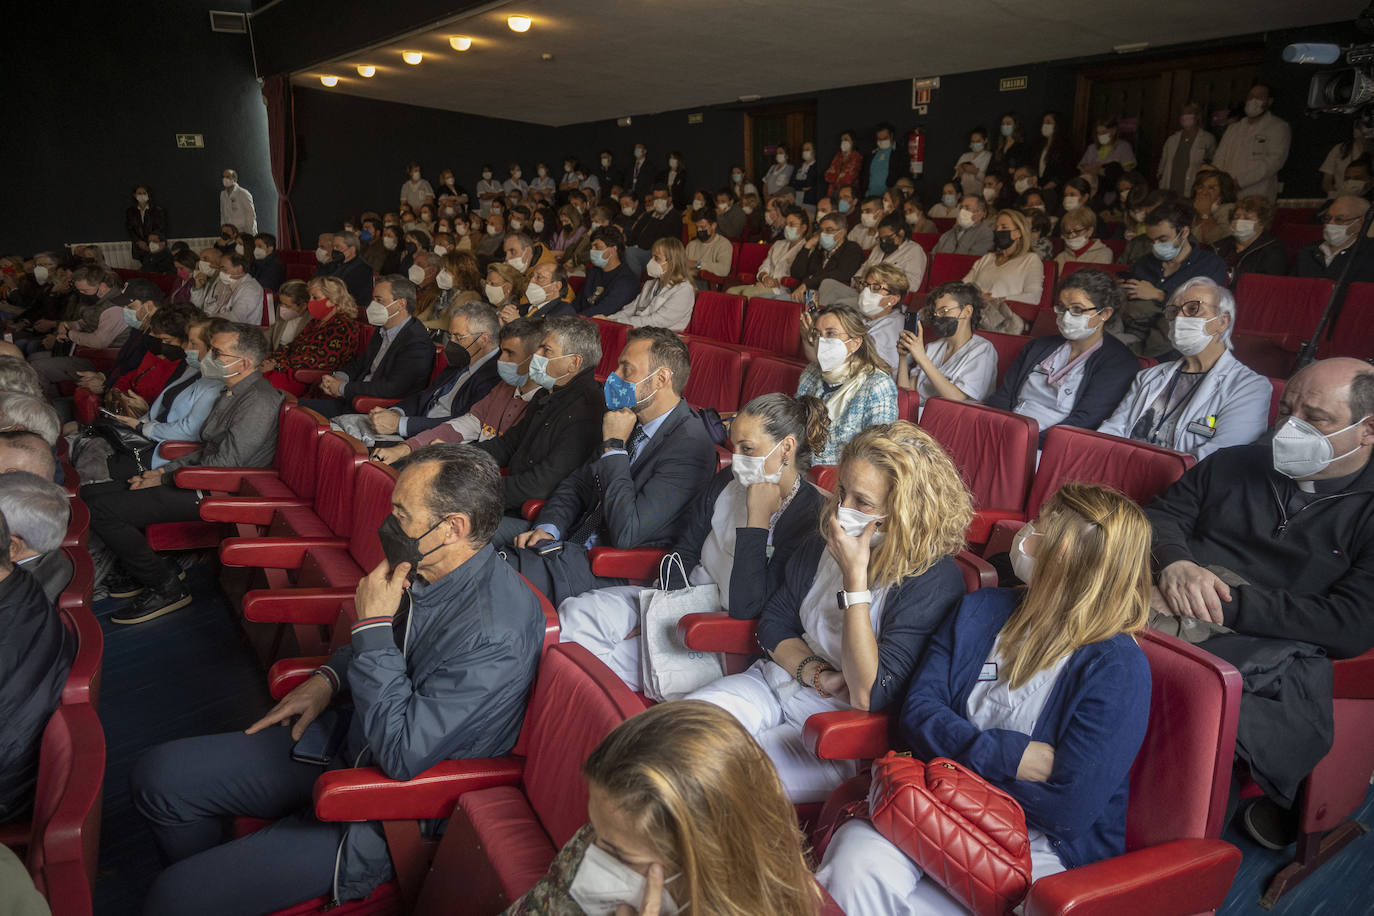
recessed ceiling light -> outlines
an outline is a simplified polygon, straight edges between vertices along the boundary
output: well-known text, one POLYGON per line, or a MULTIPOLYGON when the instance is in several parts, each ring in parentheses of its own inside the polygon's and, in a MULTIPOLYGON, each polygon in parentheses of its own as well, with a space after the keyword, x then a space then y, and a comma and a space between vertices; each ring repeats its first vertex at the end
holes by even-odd
POLYGON ((454 36, 449 39, 450 44, 453 49, 461 52, 466 51, 471 47, 472 41, 471 37, 459 36, 454 36))
POLYGON ((507 20, 507 24, 511 30, 522 33, 530 29, 532 22, 531 17, 520 15, 510 15, 507 20))
POLYGON ((359 75, 365 78, 371 78, 375 76, 376 70, 376 66, 366 65, 360 65, 356 68, 359 75))
POLYGON ((327 75, 320 77, 320 80, 323 85, 327 87, 335 87, 339 81, 338 76, 327 75))
POLYGON ((416 51, 402 51, 402 58, 405 63, 412 65, 417 65, 421 63, 423 59, 423 53, 416 51))
POLYGON ((546 62, 552 62, 554 59, 554 54, 547 52, 543 52, 540 56, 541 61, 546 62))

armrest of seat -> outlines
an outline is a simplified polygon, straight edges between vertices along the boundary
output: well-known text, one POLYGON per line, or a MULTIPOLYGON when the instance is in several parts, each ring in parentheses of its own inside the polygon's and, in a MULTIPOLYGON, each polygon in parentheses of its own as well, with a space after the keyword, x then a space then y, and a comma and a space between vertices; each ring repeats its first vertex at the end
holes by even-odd
POLYGON ((988 557, 1009 551, 1015 535, 1025 524, 1025 519, 1003 512, 1002 517, 998 518, 992 523, 988 533, 986 545, 983 550, 983 556, 988 557))
POLYGON ((199 508, 201 519, 208 522, 242 523, 260 526, 270 525, 276 512, 284 508, 308 508, 314 502, 309 499, 282 497, 249 497, 227 496, 206 498, 200 502, 199 508))
POLYGON ((718 286, 722 286, 728 282, 729 277, 719 275, 703 270, 699 270, 699 276, 704 282, 718 286))
POLYGON ((1036 880, 1024 902, 1024 916, 1047 916, 1069 912, 1110 912, 1115 916, 1181 916, 1215 910, 1223 904, 1242 857, 1239 849, 1224 841, 1213 839, 1184 839, 1149 847, 1036 880))
POLYGON ((521 510, 521 517, 532 523, 536 522, 546 501, 542 499, 531 499, 525 501, 521 510))
POLYGON ((220 492, 235 493, 241 490, 246 480, 253 477, 266 478, 277 478, 277 470, 270 468, 217 467, 195 467, 181 469, 176 472, 173 480, 180 488, 207 490, 220 492))
POLYGON ((974 514, 966 533, 966 540, 971 545, 983 545, 989 540, 992 531, 998 523, 1007 520, 1015 520, 1023 514, 1019 510, 1007 509, 977 509, 974 514))
POLYGON ((352 404, 356 413, 365 414, 369 412, 374 408, 386 408, 398 403, 400 399, 386 398, 382 398, 370 396, 358 396, 353 399, 352 404))
POLYGON ((1362 655, 1347 659, 1335 660, 1333 664, 1333 697, 1344 699, 1374 699, 1374 650, 1370 650, 1362 655))
POLYGON ((893 717, 886 713, 873 713, 856 710, 842 710, 809 716, 804 724, 803 735, 806 746, 820 759, 841 760, 865 760, 880 757, 893 747, 890 733, 893 717))
POLYGON ((375 767, 336 770, 324 773, 316 781, 314 788, 315 814, 323 821, 415 820, 446 818, 451 816, 460 796, 470 791, 517 784, 523 772, 523 760, 512 757, 445 761, 406 781, 390 779, 375 767))
POLYGON ((177 459, 198 451, 204 444, 200 442, 184 441, 164 441, 158 448, 158 453, 169 461, 177 459))
POLYGON ((790 276, 788 277, 781 278, 781 283, 783 287, 789 290, 795 289, 799 284, 798 280, 790 276))
POLYGON ((604 547, 594 547, 588 553, 592 574, 602 577, 625 578, 630 580, 653 581, 658 577, 660 564, 667 551, 660 548, 643 548, 619 549, 604 547))
POLYGON ((256 622, 330 626, 337 621, 342 603, 354 598, 356 590, 352 588, 313 587, 294 589, 257 589, 248 591, 241 600, 244 618, 256 622))
POLYGON ((740 280, 742 285, 754 285, 757 278, 757 274, 756 271, 740 271, 735 274, 736 278, 740 280))
POLYGON ((757 641, 757 621, 750 619, 736 619, 723 612, 686 614, 678 621, 678 635, 686 647, 695 651, 716 652, 740 655, 753 655, 759 652, 757 641))
POLYGON ((316 384, 327 374, 324 370, 308 369, 298 369, 292 371, 292 376, 294 381, 302 383, 308 386, 316 384))
POLYGON ((244 538, 235 537, 224 540, 221 544, 219 554, 222 565, 238 567, 256 567, 274 569, 299 569, 305 555, 309 550, 331 548, 346 549, 348 541, 342 538, 313 538, 279 537, 244 538))
POLYGON ((274 699, 279 699, 310 677, 316 669, 328 661, 329 656, 303 656, 283 659, 275 663, 269 668, 268 677, 269 692, 274 699))

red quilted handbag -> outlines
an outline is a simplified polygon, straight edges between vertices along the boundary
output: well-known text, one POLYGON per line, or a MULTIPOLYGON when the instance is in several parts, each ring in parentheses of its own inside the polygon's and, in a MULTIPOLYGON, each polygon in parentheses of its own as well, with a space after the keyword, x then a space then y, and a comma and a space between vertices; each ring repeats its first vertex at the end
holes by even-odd
POLYGON ((870 818, 876 830, 902 850, 921 870, 977 916, 1003 916, 1021 902, 1030 887, 1032 864, 1024 812, 1016 800, 975 773, 944 757, 925 763, 892 751, 873 763, 869 798, 870 818))

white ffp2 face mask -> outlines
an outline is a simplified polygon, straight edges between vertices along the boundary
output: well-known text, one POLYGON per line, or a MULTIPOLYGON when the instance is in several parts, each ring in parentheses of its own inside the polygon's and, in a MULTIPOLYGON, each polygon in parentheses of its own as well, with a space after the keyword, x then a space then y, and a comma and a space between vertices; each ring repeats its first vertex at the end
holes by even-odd
POLYGON ((390 311, 388 306, 374 299, 368 306, 366 310, 366 318, 369 324, 378 327, 383 326, 390 318, 390 311))
POLYGON ((1037 533, 1032 524, 1028 522, 1017 533, 1014 537, 1010 552, 1010 559, 1013 572, 1019 580, 1028 585, 1031 583, 1034 566, 1034 558, 1025 552, 1024 543, 1027 538, 1037 533))
POLYGON ((1321 472, 1334 462, 1350 455, 1359 450, 1359 445, 1340 455, 1335 455, 1330 438, 1365 422, 1367 416, 1330 434, 1323 434, 1308 422, 1293 416, 1288 416, 1277 427, 1272 442, 1273 467, 1278 472, 1294 479, 1305 479, 1321 472))
POLYGON ((823 373, 831 372, 841 367, 849 357, 849 352, 845 341, 835 338, 819 338, 816 344, 816 352, 818 365, 823 373))
MULTIPOLYGON (((569 895, 587 916, 613 916, 621 905, 627 905, 638 911, 642 904, 648 879, 593 843, 587 847, 583 859, 569 888, 569 895)), ((666 885, 678 876, 665 879, 659 911, 666 916, 674 916, 681 911, 666 885)))
POLYGON ((880 292, 866 288, 859 293, 858 302, 862 314, 867 318, 874 318, 883 311, 882 301, 884 297, 880 292))

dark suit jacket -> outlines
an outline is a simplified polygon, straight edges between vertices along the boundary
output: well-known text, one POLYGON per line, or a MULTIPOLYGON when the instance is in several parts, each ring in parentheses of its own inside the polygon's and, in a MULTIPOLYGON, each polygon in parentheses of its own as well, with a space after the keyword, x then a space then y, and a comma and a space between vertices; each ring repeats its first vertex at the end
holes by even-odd
POLYGON ((566 539, 582 521, 600 502, 604 517, 598 532, 600 545, 623 549, 671 544, 679 534, 688 508, 716 471, 717 453, 702 421, 684 400, 677 404, 631 466, 628 455, 595 456, 559 485, 540 513, 539 524, 552 524, 566 539))
POLYGON ((867 258, 858 244, 846 238, 834 251, 831 257, 826 261, 826 253, 818 244, 809 251, 804 247, 799 250, 791 267, 791 276, 798 280, 811 290, 817 290, 824 279, 834 279, 847 285, 867 258))
POLYGON ((355 257, 352 261, 336 263, 333 275, 344 282, 359 307, 360 312, 366 308, 366 304, 372 302, 373 272, 371 266, 360 257, 355 257))
POLYGON ((402 398, 425 388, 432 372, 435 356, 435 349, 427 328, 412 316, 400 328, 397 336, 370 381, 363 381, 381 347, 383 334, 380 328, 374 333, 364 354, 344 366, 340 371, 346 374, 350 380, 342 387, 341 396, 349 399, 359 396, 369 396, 383 398, 402 398))
POLYGON ((439 425, 450 419, 468 414, 475 403, 489 393, 499 380, 496 354, 480 366, 462 385, 453 400, 451 412, 447 416, 435 417, 425 417, 431 397, 443 390, 462 371, 453 366, 448 366, 441 372, 432 385, 403 399, 392 408, 402 410, 406 418, 406 431, 408 436, 413 436, 439 425))
POLYGON ((265 290, 269 290, 275 293, 286 279, 285 267, 276 254, 272 253, 262 260, 254 259, 250 265, 250 274, 265 290))
POLYGON ((646 156, 636 178, 635 171, 635 163, 639 160, 633 160, 625 170, 624 175, 625 184, 628 188, 642 203, 643 199, 652 189, 657 174, 655 169, 646 156))
POLYGON ((526 500, 547 498, 561 482, 586 461, 592 450, 602 439, 602 417, 605 407, 601 386, 595 377, 595 366, 585 369, 565 386, 538 394, 519 421, 502 435, 476 444, 507 469, 504 492, 506 514, 517 514, 526 500))
POLYGON ((674 207, 680 210, 686 205, 688 198, 687 186, 688 170, 679 166, 673 181, 669 184, 669 173, 666 169, 658 173, 656 181, 667 186, 673 203, 674 207))

